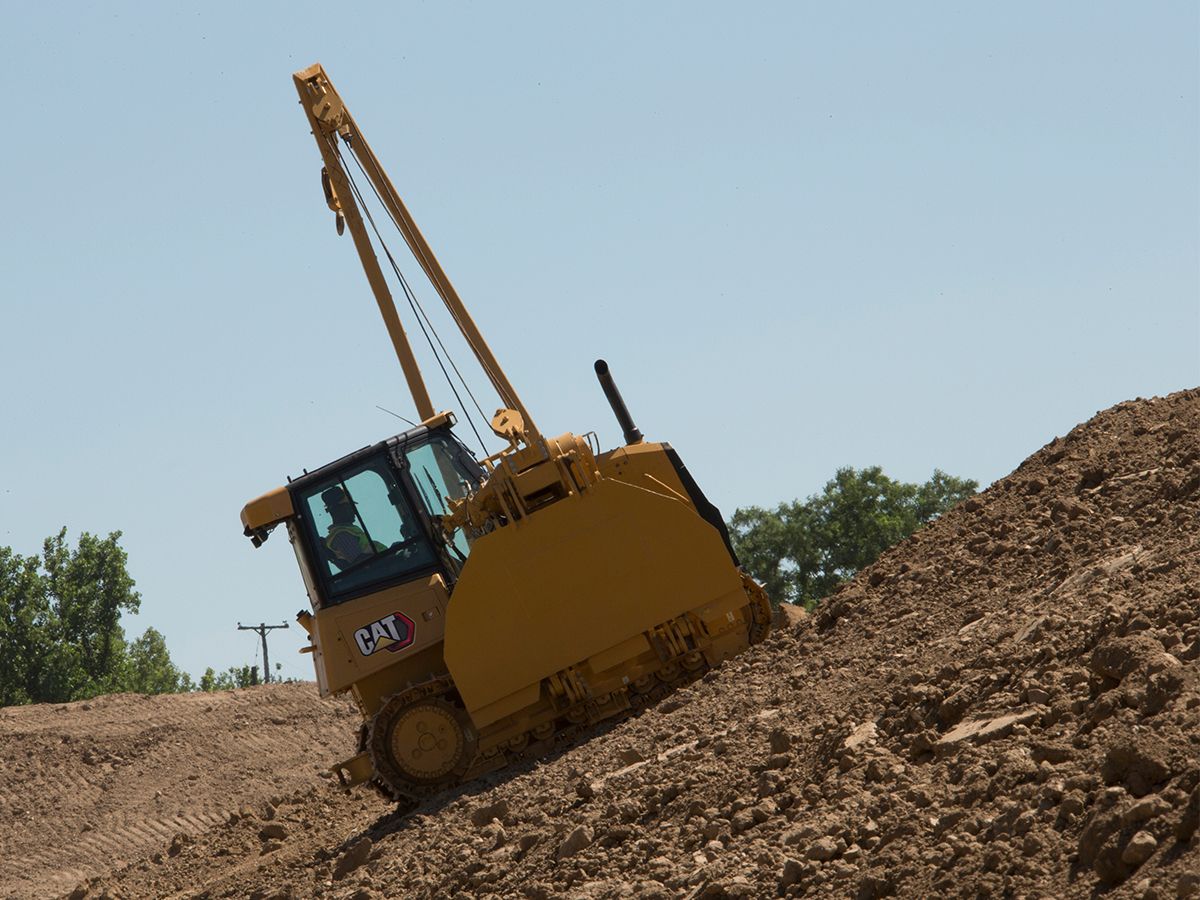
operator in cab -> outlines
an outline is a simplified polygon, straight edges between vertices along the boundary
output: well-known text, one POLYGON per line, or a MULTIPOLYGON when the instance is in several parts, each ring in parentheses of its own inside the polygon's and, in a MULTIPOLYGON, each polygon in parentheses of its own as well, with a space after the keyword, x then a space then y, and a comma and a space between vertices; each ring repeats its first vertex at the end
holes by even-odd
POLYGON ((332 563, 343 571, 387 548, 384 544, 372 540, 356 522, 356 515, 353 503, 343 487, 338 485, 324 491, 321 497, 332 520, 324 543, 332 563))

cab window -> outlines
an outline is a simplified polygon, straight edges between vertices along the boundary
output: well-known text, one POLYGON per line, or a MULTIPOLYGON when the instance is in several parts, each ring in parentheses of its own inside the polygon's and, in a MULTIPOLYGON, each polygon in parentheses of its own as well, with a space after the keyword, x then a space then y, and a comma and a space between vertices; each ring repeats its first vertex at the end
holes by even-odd
MULTIPOLYGON (((457 440, 435 433, 428 441, 405 451, 410 476, 423 503, 431 517, 441 517, 450 514, 450 501, 461 500, 481 482, 481 473, 478 465, 457 440)), ((469 541, 462 529, 456 529, 451 541, 451 552, 461 560, 465 560, 469 552, 469 541)))
POLYGON ((331 602, 336 603, 377 583, 393 581, 407 573, 435 565, 435 555, 421 528, 415 513, 399 489, 394 475, 384 458, 377 458, 340 473, 303 494, 303 505, 310 541, 316 552, 317 567, 331 602))

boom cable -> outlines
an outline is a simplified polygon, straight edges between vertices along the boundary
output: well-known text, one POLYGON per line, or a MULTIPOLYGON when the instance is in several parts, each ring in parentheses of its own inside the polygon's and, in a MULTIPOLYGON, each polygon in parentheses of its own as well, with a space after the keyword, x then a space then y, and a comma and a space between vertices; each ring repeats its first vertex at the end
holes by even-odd
MULTIPOLYGON (((364 165, 355 152, 349 138, 344 138, 351 151, 351 155, 356 166, 364 177, 395 228, 404 236, 406 231, 394 214, 390 205, 384 201, 374 178, 367 173, 364 165)), ((472 392, 465 378, 461 373, 421 304, 413 295, 417 307, 432 331, 448 361, 463 385, 485 423, 489 421, 472 392)), ((464 328, 454 308, 442 297, 445 306, 451 317, 459 327, 464 338, 474 353, 493 386, 497 387, 497 380, 476 346, 469 331, 464 328)), ((397 272, 406 290, 410 289, 404 276, 397 272)), ((441 295, 441 289, 434 283, 435 290, 441 295)), ((502 401, 508 405, 509 400, 502 396, 502 401)), ((415 254, 416 250, 410 246, 410 250, 415 254)), ((399 200, 393 195, 393 201, 399 200)))
MULTIPOLYGON (((344 158, 336 141, 331 139, 334 151, 340 160, 353 194, 373 231, 403 289, 406 298, 429 347, 461 409, 468 411, 467 405, 463 402, 455 384, 442 360, 443 353, 457 375, 482 418, 487 421, 474 396, 424 311, 395 260, 386 242, 383 238, 368 206, 350 171, 344 164, 344 158), (442 350, 440 355, 429 332, 432 332, 442 350)), ((467 415, 466 419, 480 444, 485 457, 489 455, 487 448, 471 416, 467 415)), ((352 153, 357 166, 370 183, 369 178, 358 162, 357 157, 352 153)))
POLYGON ((442 287, 431 273, 436 261, 431 262, 426 255, 427 247, 422 248, 423 241, 417 241, 407 224, 397 220, 392 205, 402 206, 403 202, 396 194, 385 174, 371 154, 367 160, 377 177, 372 177, 366 170, 366 166, 354 150, 350 137, 345 135, 344 140, 352 150, 356 164, 368 180, 377 198, 383 206, 393 224, 405 239, 411 251, 442 300, 451 317, 456 324, 504 404, 511 407, 515 405, 515 401, 502 386, 503 379, 491 367, 477 344, 472 330, 465 327, 457 309, 450 301, 442 287), (381 181, 392 203, 383 202, 377 181, 381 181))

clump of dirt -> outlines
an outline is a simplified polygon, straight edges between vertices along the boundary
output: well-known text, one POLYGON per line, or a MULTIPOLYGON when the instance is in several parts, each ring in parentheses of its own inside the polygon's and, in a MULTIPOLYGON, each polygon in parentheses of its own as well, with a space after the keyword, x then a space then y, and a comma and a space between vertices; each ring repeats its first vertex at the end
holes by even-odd
MULTIPOLYGON (((248 810, 80 883, 76 896, 335 897, 682 897, 1089 896, 1118 887, 1120 897, 1200 898, 1200 650, 1200 389, 1117 405, 1047 445, 1008 476, 885 554, 809 616, 797 616, 761 645, 641 715, 545 762, 431 801, 403 817, 369 794, 340 795, 312 776, 314 767, 339 754, 315 748, 294 774, 307 784, 270 810, 248 810)), ((48 735, 33 766, 67 769, 48 735)), ((343 724, 314 699, 307 709, 343 724)), ((0 874, 0 893, 20 893, 5 876, 0 874)))

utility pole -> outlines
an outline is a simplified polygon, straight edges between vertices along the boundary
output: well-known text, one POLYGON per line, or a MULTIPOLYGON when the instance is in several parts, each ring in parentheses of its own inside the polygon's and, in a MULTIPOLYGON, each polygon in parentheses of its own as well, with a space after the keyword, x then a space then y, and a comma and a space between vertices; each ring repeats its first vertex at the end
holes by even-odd
POLYGON ((268 625, 261 623, 257 626, 244 626, 239 622, 237 626, 238 630, 247 630, 257 632, 261 638, 264 664, 264 683, 269 683, 271 679, 268 654, 267 637, 267 632, 276 629, 286 629, 290 626, 285 622, 279 625, 268 625))

